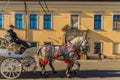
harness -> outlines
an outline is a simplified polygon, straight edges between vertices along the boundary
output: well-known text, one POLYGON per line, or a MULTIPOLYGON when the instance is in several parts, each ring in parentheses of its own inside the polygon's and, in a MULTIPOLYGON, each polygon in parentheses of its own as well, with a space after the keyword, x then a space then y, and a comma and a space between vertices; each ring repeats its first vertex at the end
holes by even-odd
MULTIPOLYGON (((80 49, 79 49, 70 42, 69 42, 65 45, 61 47, 64 49, 59 49, 58 53, 57 51, 55 55, 56 57, 57 58, 61 56, 68 56, 69 54, 69 53, 73 52, 77 53, 78 57, 79 58, 80 58, 80 54, 78 54, 80 51, 80 49)), ((68 60, 67 62, 69 62, 68 60)), ((82 44, 82 43, 81 42, 81 44, 82 44)), ((66 64, 66 61, 65 62, 66 64)))

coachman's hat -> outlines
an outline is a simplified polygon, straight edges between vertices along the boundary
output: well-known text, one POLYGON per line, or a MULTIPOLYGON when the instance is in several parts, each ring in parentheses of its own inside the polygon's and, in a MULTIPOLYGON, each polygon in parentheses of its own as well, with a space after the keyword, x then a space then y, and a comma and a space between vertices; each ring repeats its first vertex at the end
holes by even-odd
POLYGON ((13 25, 8 26, 11 27, 15 28, 15 26, 13 25))

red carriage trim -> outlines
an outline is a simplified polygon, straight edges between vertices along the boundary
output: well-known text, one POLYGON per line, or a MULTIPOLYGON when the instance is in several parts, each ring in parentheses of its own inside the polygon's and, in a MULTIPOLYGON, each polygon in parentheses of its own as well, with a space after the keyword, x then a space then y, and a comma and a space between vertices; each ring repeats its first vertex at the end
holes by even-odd
POLYGON ((41 64, 46 65, 48 62, 48 60, 41 60, 41 64))
POLYGON ((64 64, 65 63, 69 64, 70 62, 70 60, 64 60, 64 64))

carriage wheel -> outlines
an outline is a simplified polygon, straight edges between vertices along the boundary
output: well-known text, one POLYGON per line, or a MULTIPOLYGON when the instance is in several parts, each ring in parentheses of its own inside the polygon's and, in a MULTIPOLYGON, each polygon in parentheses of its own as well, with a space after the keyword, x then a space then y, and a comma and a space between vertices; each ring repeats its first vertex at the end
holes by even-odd
POLYGON ((20 75, 22 70, 22 66, 19 60, 18 60, 14 58, 8 58, 4 59, 1 63, 1 68, 0 69, 1 73, 5 78, 10 79, 18 78, 20 75))
POLYGON ((21 61, 23 68, 24 71, 27 72, 33 71, 34 66, 35 68, 36 62, 35 64, 35 59, 31 57, 26 57, 25 59, 21 60, 21 61))

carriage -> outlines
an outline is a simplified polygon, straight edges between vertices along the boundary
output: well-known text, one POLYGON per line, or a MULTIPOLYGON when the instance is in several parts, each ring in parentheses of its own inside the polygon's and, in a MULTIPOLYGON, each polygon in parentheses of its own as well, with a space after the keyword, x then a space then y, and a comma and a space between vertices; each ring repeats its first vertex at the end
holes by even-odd
POLYGON ((53 73, 57 73, 56 72, 52 64, 53 63, 53 59, 58 59, 59 56, 63 57, 63 61, 68 61, 67 63, 66 76, 69 77, 71 76, 71 69, 75 63, 77 66, 77 67, 74 71, 76 74, 79 71, 80 65, 78 61, 77 61, 80 57, 79 52, 82 51, 86 53, 88 50, 89 52, 89 48, 87 48, 88 44, 87 40, 83 37, 77 37, 69 42, 65 45, 62 47, 64 47, 63 51, 62 48, 61 50, 59 49, 57 51, 56 47, 51 45, 47 46, 43 46, 38 48, 38 47, 29 48, 25 49, 22 53, 20 52, 22 47, 23 47, 22 45, 11 42, 11 38, 9 33, 7 33, 5 37, 0 37, 0 57, 4 57, 4 58, 1 62, 0 67, 0 71, 3 76, 8 79, 12 79, 17 78, 20 76, 23 71, 36 71, 40 65, 41 69, 41 75, 46 76, 45 64, 46 65, 49 61, 49 64, 51 68, 53 73), (61 51, 62 50, 63 52, 61 55, 61 51), (34 68, 38 67, 37 68, 37 69, 34 68), (65 52, 64 50, 65 48, 65 52))
POLYGON ((0 59, 3 58, 1 61, 0 66, 0 71, 2 76, 8 79, 12 79, 17 78, 21 75, 22 72, 27 71, 32 71, 34 66, 35 66, 35 62, 34 58, 30 57, 32 56, 28 56, 24 58, 23 59, 23 54, 21 54, 17 53, 17 51, 21 46, 22 45, 18 45, 13 42, 14 43, 8 43, 6 39, 7 38, 1 37, 0 38, 0 59))

